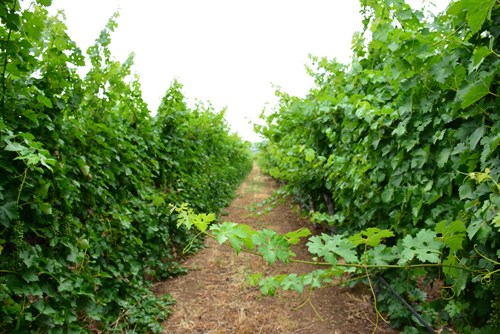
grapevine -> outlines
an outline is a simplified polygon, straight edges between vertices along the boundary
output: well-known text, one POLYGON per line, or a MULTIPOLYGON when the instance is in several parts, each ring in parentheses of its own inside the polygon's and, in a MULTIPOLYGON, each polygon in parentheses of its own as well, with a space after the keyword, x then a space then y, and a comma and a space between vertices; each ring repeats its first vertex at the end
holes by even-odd
POLYGON ((117 27, 118 15, 113 15, 87 53, 87 59, 67 33, 63 14, 50 17, 46 9, 51 0, 38 0, 25 8, 16 0, 7 0, 0 3, 0 72, 1 76, 0 158, 0 333, 162 332, 161 322, 169 316, 173 302, 172 296, 155 296, 150 288, 153 281, 187 272, 180 263, 182 249, 189 244, 193 252, 201 246, 201 242, 191 243, 191 231, 176 226, 175 216, 164 203, 191 202, 196 209, 217 213, 232 199, 236 188, 251 168, 250 144, 230 133, 222 112, 215 111, 210 105, 200 104, 194 108, 187 107, 180 82, 171 83, 154 118, 143 99, 139 79, 133 72, 133 55, 121 62, 114 59, 109 49, 112 33, 117 27), (87 64, 88 73, 83 76, 78 73, 87 64))
MULTIPOLYGON (((342 236, 368 232, 372 228, 391 231, 395 236, 365 251, 358 250, 358 259, 378 259, 380 267, 371 270, 383 270, 397 293, 410 301, 434 328, 451 327, 460 332, 494 332, 498 330, 498 293, 490 293, 498 283, 500 200, 498 182, 500 175, 498 98, 500 89, 498 85, 500 60, 498 56, 500 4, 494 0, 454 0, 445 12, 436 15, 413 9, 401 0, 361 1, 364 30, 353 37, 353 60, 347 66, 331 59, 312 57, 314 68, 309 70, 316 83, 305 98, 297 98, 279 90, 280 103, 275 109, 262 115, 266 124, 255 127, 266 140, 261 144, 259 161, 264 171, 286 184, 286 188, 305 212, 311 212, 313 221, 342 236), (442 285, 442 298, 431 299, 424 287, 433 283, 442 285), (417 261, 423 262, 421 267, 405 268, 417 261), (397 248, 398 260, 391 259, 397 248)), ((391 324, 412 334, 420 329, 411 313, 401 309, 399 302, 382 290, 378 296, 377 307, 390 318, 391 324)), ((327 252, 318 248, 319 253, 330 256, 327 252)), ((364 280, 370 287, 370 276, 364 280)))

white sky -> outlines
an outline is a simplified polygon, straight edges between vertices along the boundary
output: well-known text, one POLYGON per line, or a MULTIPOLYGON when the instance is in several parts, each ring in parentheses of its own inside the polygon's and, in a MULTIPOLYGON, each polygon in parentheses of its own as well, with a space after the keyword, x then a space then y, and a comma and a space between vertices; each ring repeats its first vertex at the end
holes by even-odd
MULTIPOLYGON (((358 1, 353 0, 134 0, 54 0, 50 10, 63 9, 66 15, 69 34, 84 52, 92 44, 112 14, 120 8, 119 27, 112 36, 111 52, 116 59, 124 61, 131 52, 136 53, 134 71, 140 75, 144 98, 152 111, 156 111, 162 97, 175 77, 184 85, 183 93, 192 107, 196 100, 210 101, 217 110, 227 106, 226 119, 232 128, 245 140, 259 141, 250 122, 258 122, 258 116, 264 107, 271 108, 276 104, 273 85, 281 87, 283 91, 296 96, 304 96, 313 85, 313 81, 306 73, 304 66, 309 63, 308 54, 323 57, 334 58, 343 63, 349 63, 351 39, 354 32, 361 29, 358 1)), ((436 2, 448 3, 448 0, 436 0, 436 2)), ((412 0, 418 4, 423 0, 412 0)))

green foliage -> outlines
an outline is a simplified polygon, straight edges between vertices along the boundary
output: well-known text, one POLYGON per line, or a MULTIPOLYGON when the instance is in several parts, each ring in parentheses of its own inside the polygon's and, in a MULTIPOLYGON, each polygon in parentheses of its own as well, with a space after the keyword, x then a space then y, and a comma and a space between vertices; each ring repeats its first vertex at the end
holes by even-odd
POLYGON ((264 260, 269 264, 275 263, 278 259, 285 263, 289 262, 290 257, 295 255, 289 248, 289 240, 285 237, 278 234, 274 231, 265 229, 260 231, 252 236, 252 241, 257 246, 257 251, 261 253, 264 260))
POLYGON ((184 225, 189 230, 193 225, 202 232, 206 232, 210 224, 217 219, 214 213, 208 214, 196 214, 193 209, 189 208, 188 207, 187 203, 183 203, 179 208, 174 207, 172 210, 173 212, 174 210, 178 213, 177 220, 177 226, 178 228, 184 225))
POLYGON ((436 232, 428 230, 420 230, 415 237, 408 235, 405 236, 402 242, 404 249, 401 253, 401 256, 398 264, 402 265, 407 263, 416 258, 422 262, 439 263, 440 259, 440 254, 439 250, 442 243, 436 239, 436 232))
POLYGON ((224 244, 227 240, 230 244, 236 251, 238 253, 245 247, 250 250, 254 249, 255 245, 251 237, 255 232, 248 225, 242 224, 238 224, 231 222, 225 222, 214 226, 209 230, 212 231, 215 238, 220 244, 224 244))
POLYGON ((198 226, 192 223, 193 220, 200 220, 207 215, 203 214, 196 214, 184 204, 176 209, 180 217, 185 217, 186 214, 191 215, 191 219, 180 219, 179 224, 187 229, 191 229, 193 225, 202 233, 214 238, 220 244, 228 243, 238 254, 243 251, 255 254, 261 257, 270 265, 279 260, 284 263, 288 263, 295 254, 289 246, 298 244, 301 238, 306 237, 310 235, 310 231, 304 228, 281 235, 272 230, 266 229, 260 230, 256 230, 245 224, 240 224, 232 222, 224 222, 212 225, 207 232, 204 225, 198 226))
MULTIPOLYGON (((413 10, 401 0, 379 1, 363 0, 362 5, 364 31, 353 36, 353 61, 347 66, 333 60, 312 58, 315 69, 308 69, 316 84, 303 99, 278 91, 280 105, 265 117, 266 125, 256 128, 266 139, 260 146, 259 162, 266 172, 283 182, 299 204, 312 215, 314 223, 328 223, 341 235, 351 234, 350 243, 365 246, 358 259, 380 265, 393 262, 404 267, 415 263, 445 265, 440 271, 433 266, 404 273, 392 270, 385 274, 388 280, 401 287, 398 292, 412 300, 417 293, 414 289, 427 293, 420 281, 424 278, 429 282, 442 281, 448 288, 441 291, 444 296, 439 302, 415 297, 416 301, 427 314, 435 314, 428 319, 436 326, 449 323, 466 332, 499 325, 496 319, 498 293, 486 292, 499 281, 497 270, 500 196, 497 182, 500 178, 500 150, 499 86, 500 60, 498 42, 500 35, 500 6, 498 1, 461 0, 453 2, 447 11, 436 16, 413 10), (454 316, 439 310, 450 303, 454 316), (386 231, 380 244, 375 228, 386 231), (482 274, 456 269, 463 266, 482 274), (391 231, 395 237, 386 239, 391 231), (490 277, 485 272, 495 272, 490 277)), ((398 309, 382 291, 378 309, 388 312, 394 324, 402 326, 415 324, 409 314, 398 309)), ((323 256, 330 264, 338 263, 338 244, 324 236, 314 239, 314 254, 323 256)))
POLYGON ((339 235, 331 236, 324 234, 320 236, 311 237, 308 243, 308 249, 310 253, 318 256, 324 258, 324 260, 334 266, 337 264, 339 257, 350 263, 357 263, 358 259, 356 253, 353 249, 355 246, 351 241, 339 235))
MULTIPOLYGON (((381 271, 400 269, 397 273, 400 280, 395 280, 394 289, 400 294, 405 294, 410 302, 416 304, 415 308, 421 312, 425 312, 425 320, 429 322, 435 321, 430 315, 437 318, 439 312, 425 303, 429 298, 434 299, 435 287, 440 288, 441 280, 433 278, 427 279, 434 269, 446 274, 455 285, 472 275, 483 282, 488 282, 485 289, 493 290, 492 279, 495 283, 500 270, 486 269, 482 266, 469 267, 463 258, 460 262, 440 261, 449 250, 464 251, 460 244, 464 238, 465 229, 462 222, 457 221, 447 225, 443 222, 437 225, 435 230, 422 230, 413 237, 408 235, 393 246, 385 246, 386 239, 394 236, 393 231, 369 228, 349 237, 345 235, 332 236, 325 234, 310 237, 307 244, 311 259, 296 259, 291 247, 299 242, 299 238, 309 236, 311 232, 301 229, 281 235, 269 229, 255 230, 247 225, 228 222, 214 224, 207 231, 203 225, 197 227, 201 233, 233 248, 238 255, 242 251, 261 257, 269 266, 279 260, 284 263, 295 262, 326 267, 302 274, 284 274, 266 277, 261 273, 255 273, 247 276, 247 283, 252 286, 258 286, 263 294, 274 295, 278 289, 291 290, 301 293, 307 288, 312 289, 333 284, 348 284, 360 280, 366 280, 374 293, 373 282, 381 271), (408 286, 408 281, 417 276, 416 286, 408 286), (358 246, 364 246, 356 252, 358 246)), ((442 320, 459 319, 464 317, 463 312, 471 307, 469 302, 457 299, 452 297, 445 303, 434 302, 433 306, 445 309, 447 313, 442 320)), ((377 299, 384 304, 384 308, 394 319, 394 324, 403 326, 406 322, 400 318, 412 318, 410 313, 386 294, 381 294, 377 299)), ((177 209, 181 217, 188 213, 193 216, 189 219, 182 219, 178 222, 187 229, 195 225, 190 220, 201 220, 206 214, 195 214, 184 205, 177 209)), ((490 267, 500 263, 485 256, 475 249, 476 255, 484 259, 490 267)), ((459 287, 447 287, 459 295, 465 286, 459 287)), ((497 308, 499 302, 495 299, 491 307, 497 308)), ((452 252, 449 258, 455 259, 458 253, 452 252)), ((377 310, 377 322, 379 316, 378 303, 374 303, 377 310)), ((497 316, 493 316, 492 323, 496 323, 497 316)), ((417 330, 409 326, 406 331, 417 330)))
POLYGON ((15 0, 0 2, 0 95, 0 302, 0 332, 33 333, 130 332, 161 332, 161 322, 168 316, 172 298, 155 296, 150 289, 151 281, 186 272, 179 263, 182 249, 189 245, 194 250, 201 245, 189 243, 194 235, 187 228, 177 228, 177 220, 186 218, 198 228, 205 229, 216 216, 207 214, 190 221, 192 213, 180 218, 167 205, 191 202, 194 209, 218 213, 233 197, 235 189, 251 168, 250 145, 230 133, 222 112, 216 112, 208 105, 199 105, 192 109, 186 107, 180 84, 175 81, 168 90, 154 118, 143 99, 139 79, 132 73, 133 55, 122 63, 113 59, 109 50, 112 32, 116 27, 117 16, 113 16, 87 54, 91 66, 83 79, 77 72, 85 63, 85 57, 68 35, 61 15, 49 17, 46 8, 52 1, 41 0, 23 11, 15 0))
POLYGON ((383 239, 388 238, 394 236, 393 232, 389 230, 381 230, 378 228, 369 228, 361 232, 350 237, 349 240, 356 246, 363 244, 367 246, 371 246, 373 247, 379 245, 383 239))
POLYGON ((301 228, 301 229, 295 231, 287 232, 289 233, 285 234, 285 237, 290 245, 294 245, 299 243, 301 238, 309 236, 311 233, 311 231, 309 229, 305 228, 301 228))

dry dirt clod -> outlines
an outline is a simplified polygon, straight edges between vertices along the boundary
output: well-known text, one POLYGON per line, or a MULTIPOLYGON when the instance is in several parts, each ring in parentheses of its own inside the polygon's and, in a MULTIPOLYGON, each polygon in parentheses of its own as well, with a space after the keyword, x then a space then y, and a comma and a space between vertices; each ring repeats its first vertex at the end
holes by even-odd
MULTIPOLYGON (((273 297, 262 296, 257 288, 246 286, 245 275, 255 272, 264 272, 269 275, 295 272, 302 273, 313 269, 303 264, 275 265, 269 267, 259 259, 249 254, 242 253, 237 256, 231 248, 219 246, 212 238, 207 238, 205 248, 184 263, 185 267, 194 269, 186 275, 158 283, 155 287, 157 294, 170 293, 177 301, 173 314, 164 324, 164 333, 208 333, 212 334, 233 333, 244 334, 267 333, 373 333, 375 315, 369 294, 365 289, 345 289, 337 287, 331 287, 313 291, 310 300, 321 316, 321 321, 308 302, 298 308, 308 296, 308 290, 301 295, 288 291, 280 291, 273 297)), ((254 209, 272 194, 278 187, 274 180, 262 174, 255 165, 251 173, 239 189, 237 197, 226 210, 227 214, 222 220, 248 224, 254 228, 267 228, 283 233, 303 227, 310 227, 310 223, 302 218, 291 209, 290 203, 280 203, 272 210, 257 216, 254 209)), ((300 257, 308 254, 306 247, 303 243, 293 251, 300 257)), ((398 333, 382 323, 376 333, 398 333)))

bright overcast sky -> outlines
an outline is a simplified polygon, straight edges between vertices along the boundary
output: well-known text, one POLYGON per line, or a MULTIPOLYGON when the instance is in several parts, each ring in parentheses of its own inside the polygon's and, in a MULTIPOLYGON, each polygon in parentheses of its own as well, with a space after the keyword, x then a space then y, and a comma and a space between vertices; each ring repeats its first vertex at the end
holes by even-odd
POLYGON ((304 96, 312 86, 313 82, 306 73, 304 65, 310 64, 308 55, 332 57, 343 63, 349 62, 351 39, 354 32, 361 29, 358 1, 351 0, 143 0, 53 0, 52 10, 63 9, 66 15, 69 34, 84 51, 92 44, 112 14, 119 9, 118 28, 112 36, 111 51, 116 59, 122 61, 132 52, 136 53, 134 71, 140 75, 144 98, 152 111, 156 110, 166 90, 176 77, 184 86, 183 92, 191 106, 198 100, 210 101, 218 111, 227 106, 226 119, 232 128, 245 140, 259 141, 250 122, 258 122, 258 116, 264 108, 272 108, 276 103, 272 84, 293 95, 304 96))

